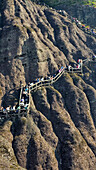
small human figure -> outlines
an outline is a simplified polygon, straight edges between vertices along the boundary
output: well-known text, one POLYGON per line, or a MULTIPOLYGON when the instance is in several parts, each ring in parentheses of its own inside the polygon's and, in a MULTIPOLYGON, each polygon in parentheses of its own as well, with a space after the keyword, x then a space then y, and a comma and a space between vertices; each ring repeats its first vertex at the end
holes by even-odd
POLYGON ((93 55, 92 58, 93 62, 94 61, 96 60, 96 55, 93 55))
POLYGON ((3 107, 1 105, 0 110, 1 111, 3 111, 3 107))
POLYGON ((39 82, 39 78, 37 78, 37 82, 39 82))
POLYGON ((23 99, 22 97, 21 102, 24 103, 24 98, 23 99))
POLYGON ((32 84, 31 82, 29 86, 33 86, 34 85, 33 81, 32 84))
POLYGON ((48 76, 48 79, 52 78, 51 77, 50 73, 48 76))
POLYGON ((82 25, 82 29, 84 30, 85 29, 85 25, 82 25))
POLYGON ((63 68, 65 67, 61 66, 61 70, 63 70, 63 68))
POLYGON ((42 76, 41 81, 44 81, 44 78, 42 76))
POLYGON ((21 107, 24 107, 24 98, 22 98, 20 104, 21 107))
POLYGON ((80 64, 77 64, 77 68, 79 69, 80 68, 80 64))
POLYGON ((20 111, 21 107, 19 106, 18 105, 16 113, 17 112, 18 113, 20 111))
POLYGON ((53 76, 52 77, 51 75, 50 80, 53 81, 53 76))
POLYGON ((93 29, 91 29, 91 33, 93 33, 93 29))
POLYGON ((29 91, 28 90, 28 85, 26 85, 25 88, 25 92, 29 91))
POLYGON ((3 108, 3 113, 6 114, 6 108, 3 108))
POLYGON ((25 104, 24 107, 27 111, 28 108, 28 105, 30 104, 25 104))
POLYGON ((13 109, 15 112, 15 107, 16 107, 14 104, 13 109))
POLYGON ((8 112, 10 111, 10 107, 9 105, 6 109, 7 113, 8 112))
POLYGON ((78 61, 78 68, 82 67, 82 59, 78 59, 77 63, 78 61))
POLYGON ((71 65, 68 65, 68 71, 70 71, 71 67, 71 65))

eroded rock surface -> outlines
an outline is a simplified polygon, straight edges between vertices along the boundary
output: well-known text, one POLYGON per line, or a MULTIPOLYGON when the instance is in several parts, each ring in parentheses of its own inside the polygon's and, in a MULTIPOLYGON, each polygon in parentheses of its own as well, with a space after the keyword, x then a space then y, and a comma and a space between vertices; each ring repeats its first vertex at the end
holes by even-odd
MULTIPOLYGON (((14 169, 43 170, 58 170, 56 169, 65 170, 75 170, 86 169, 91 170, 96 169, 96 75, 96 66, 95 62, 86 62, 83 66, 83 74, 65 74, 56 82, 51 86, 47 88, 42 88, 31 94, 31 102, 29 115, 25 118, 25 117, 20 118, 16 117, 11 123, 6 121, 2 127, 0 132, 1 138, 0 162, 2 169, 14 169)), ((74 24, 71 21, 67 16, 62 16, 53 9, 38 5, 28 0, 2 0, 0 7, 0 83, 0 104, 7 106, 18 102, 20 86, 22 84, 25 86, 29 81, 32 82, 35 78, 48 76, 47 74, 53 75, 61 66, 65 66, 67 64, 75 64, 79 58, 84 59, 90 58, 96 51, 96 40, 93 36, 86 34, 82 31, 74 24)))
POLYGON ((20 170, 24 170, 24 168, 20 167, 17 162, 14 152, 13 148, 12 150, 12 145, 13 137, 11 131, 10 133, 10 129, 12 124, 12 122, 11 121, 7 122, 3 127, 0 127, 0 168, 1 170, 5 169, 6 170, 12 169, 16 170, 14 169, 18 170, 16 169, 20 170))

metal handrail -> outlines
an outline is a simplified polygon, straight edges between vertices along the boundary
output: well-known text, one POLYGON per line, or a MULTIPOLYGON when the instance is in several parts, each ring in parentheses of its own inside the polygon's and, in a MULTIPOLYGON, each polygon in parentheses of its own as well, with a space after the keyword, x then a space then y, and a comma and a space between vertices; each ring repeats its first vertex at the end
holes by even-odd
POLYGON ((58 73, 54 78, 52 78, 52 80, 51 79, 45 80, 44 81, 41 81, 34 84, 33 86, 30 87, 30 91, 36 90, 35 89, 39 88, 39 87, 46 86, 46 85, 49 86, 54 83, 53 82, 55 82, 55 79, 59 79, 59 77, 61 77, 62 74, 60 74, 64 72, 64 69, 61 70, 61 72, 58 73), (59 76, 59 77, 58 76, 59 76))
POLYGON ((70 71, 67 71, 66 68, 63 68, 54 78, 53 77, 51 81, 51 79, 47 80, 40 81, 36 83, 31 86, 30 87, 30 92, 35 90, 39 88, 39 87, 46 86, 46 85, 49 86, 58 80, 65 72, 70 72, 68 73, 76 72, 74 73, 78 72, 76 73, 81 72, 82 72, 82 69, 80 68, 81 69, 77 68, 71 68, 70 71))
MULTIPOLYGON (((12 110, 8 111, 5 112, 5 113, 2 111, 0 111, 1 113, 0 112, 0 117, 6 117, 7 118, 11 116, 18 116, 18 114, 19 113, 15 112, 19 110, 17 109, 13 111, 12 110)), ((27 110, 25 109, 20 109, 20 111, 19 115, 21 115, 25 112, 27 112, 27 110)))
MULTIPOLYGON (((70 68, 70 70, 66 70, 65 66, 56 76, 51 79, 40 81, 36 83, 29 87, 29 99, 28 108, 26 109, 19 109, 11 110, 7 111, 7 109, 4 113, 4 111, 0 111, 0 117, 4 117, 9 118, 7 117, 13 116, 20 115, 18 116, 22 115, 22 112, 27 112, 27 113, 29 112, 30 104, 30 95, 31 91, 37 90, 38 88, 43 87, 47 87, 51 85, 57 81, 64 73, 78 73, 82 72, 82 67, 80 68, 70 68), (17 112, 18 110, 18 114, 17 112)), ((20 96, 19 101, 19 105, 20 107, 20 103, 23 92, 23 86, 21 86, 20 96)), ((91 58, 83 60, 82 59, 82 63, 89 61, 93 61, 92 60, 91 58)))

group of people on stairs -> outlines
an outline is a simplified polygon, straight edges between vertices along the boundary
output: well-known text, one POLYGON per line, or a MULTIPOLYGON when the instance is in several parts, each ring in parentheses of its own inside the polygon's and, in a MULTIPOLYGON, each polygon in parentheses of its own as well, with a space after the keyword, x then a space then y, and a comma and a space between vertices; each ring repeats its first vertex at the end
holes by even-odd
MULTIPOLYGON (((57 75, 62 73, 64 71, 70 72, 74 72, 74 70, 78 70, 77 71, 81 69, 82 67, 83 61, 82 59, 78 59, 77 63, 74 63, 74 66, 69 65, 71 64, 65 66, 64 68, 63 66, 58 70, 57 71, 54 75, 51 76, 51 75, 44 76, 46 77, 37 78, 31 83, 27 83, 29 84, 24 87, 23 88, 21 96, 19 103, 19 104, 12 106, 7 106, 6 108, 2 106, 0 108, 0 112, 6 114, 10 113, 8 112, 14 113, 12 112, 16 113, 23 111, 27 111, 29 106, 29 91, 30 87, 32 88, 36 83, 41 82, 45 82, 43 81, 48 80, 53 81, 53 80, 57 75)), ((93 55, 91 59, 91 61, 96 61, 96 55, 93 55)))
POLYGON ((86 24, 83 24, 76 18, 71 17, 72 22, 75 22, 77 26, 85 32, 92 35, 96 37, 96 29, 94 29, 90 27, 85 25, 86 24))
MULTIPOLYGON (((78 19, 67 14, 65 10, 57 10, 53 8, 48 6, 44 3, 43 5, 52 10, 57 12, 62 15, 68 17, 70 20, 71 18, 71 21, 76 23, 77 26, 85 32, 92 35, 96 37, 96 29, 91 28, 91 27, 81 23, 78 19)), ((39 4, 40 4, 40 3, 39 2, 39 4)))
POLYGON ((51 75, 48 74, 47 76, 43 77, 36 78, 33 82, 28 84, 30 86, 28 87, 33 87, 36 83, 43 82, 46 80, 51 80, 52 82, 55 77, 56 75, 57 77, 57 74, 63 71, 63 70, 69 72, 74 72, 74 70, 78 72, 79 71, 81 71, 82 65, 82 59, 78 59, 77 63, 74 63, 74 66, 69 65, 71 64, 67 65, 65 66, 67 67, 60 66, 62 67, 58 70, 57 71, 55 74, 51 75))
POLYGON ((27 110, 29 105, 29 88, 27 84, 24 88, 23 86, 23 90, 22 95, 20 100, 19 109, 23 110, 21 109, 23 109, 27 110))
MULTIPOLYGON (((72 66, 69 64, 70 65, 66 65, 66 67, 63 67, 63 66, 58 70, 57 71, 54 75, 48 75, 44 77, 37 78, 32 82, 28 84, 30 86, 28 87, 33 87, 36 83, 43 82, 46 80, 50 80, 53 81, 53 80, 58 73, 62 72, 62 70, 69 72, 79 72, 77 71, 82 72, 82 68, 83 60, 82 59, 78 59, 77 63, 73 63, 75 64, 72 66)), ((91 59, 92 61, 96 61, 96 55, 93 55, 91 59)))
POLYGON ((37 4, 41 5, 42 7, 42 5, 49 9, 53 11, 55 11, 60 14, 69 18, 70 20, 71 18, 71 21, 76 23, 77 26, 87 33, 92 35, 96 37, 96 29, 90 28, 91 27, 87 26, 86 25, 81 23, 77 18, 73 17, 68 14, 67 14, 65 10, 58 10, 48 6, 48 5, 42 2, 37 2, 37 4))
POLYGON ((7 116, 7 114, 14 114, 12 113, 18 114, 19 112, 23 112, 28 110, 29 102, 29 88, 27 84, 23 89, 22 96, 20 100, 20 103, 16 105, 12 106, 11 105, 6 107, 6 108, 2 106, 0 108, 0 113, 2 114, 3 113, 6 118, 7 116))

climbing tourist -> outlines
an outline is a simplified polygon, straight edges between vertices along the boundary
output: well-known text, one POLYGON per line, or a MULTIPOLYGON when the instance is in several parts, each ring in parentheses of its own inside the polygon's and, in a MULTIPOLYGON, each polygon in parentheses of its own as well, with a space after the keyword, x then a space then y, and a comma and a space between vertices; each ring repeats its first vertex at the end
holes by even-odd
POLYGON ((21 107, 24 107, 24 98, 22 98, 20 104, 21 107))
POLYGON ((28 85, 26 85, 25 88, 25 92, 29 91, 28 90, 28 85))
POLYGON ((3 113, 6 114, 6 108, 3 108, 3 113))
POLYGON ((77 63, 78 61, 78 68, 82 67, 82 59, 78 59, 77 63))
POLYGON ((26 92, 24 87, 23 94, 24 96, 27 92, 27 90, 26 92))
POLYGON ((51 75, 50 80, 53 81, 53 76, 52 77, 51 75))
POLYGON ((94 61, 96 60, 96 55, 93 55, 92 58, 93 62, 94 61))
POLYGON ((27 111, 28 108, 28 105, 30 104, 25 104, 24 107, 27 111))
POLYGON ((22 97, 21 102, 24 103, 24 98, 23 99, 22 97))
POLYGON ((68 69, 69 73, 71 68, 72 68, 71 65, 68 65, 68 69))
POLYGON ((15 107, 16 107, 14 104, 13 109, 15 112, 15 107))
POLYGON ((61 71, 62 71, 64 67, 62 65, 61 67, 61 71))
POLYGON ((19 106, 18 105, 16 113, 17 112, 18 113, 20 111, 21 107, 19 106))
POLYGON ((10 107, 9 105, 6 109, 7 113, 8 112, 10 111, 10 107))
POLYGON ((29 86, 33 86, 34 85, 33 81, 32 84, 31 82, 29 86))
POLYGON ((44 79, 45 78, 41 77, 41 81, 44 81, 44 79))
POLYGON ((11 105, 10 110, 11 111, 13 111, 13 107, 11 105))
POLYGON ((3 107, 1 105, 0 110, 1 111, 3 111, 3 107))
POLYGON ((91 29, 91 33, 93 33, 93 29, 91 29))
POLYGON ((37 82, 39 82, 39 80, 41 79, 37 78, 37 82))
POLYGON ((79 69, 80 68, 80 64, 81 63, 77 64, 77 68, 79 69))
POLYGON ((82 29, 85 30, 85 25, 82 25, 82 29))

